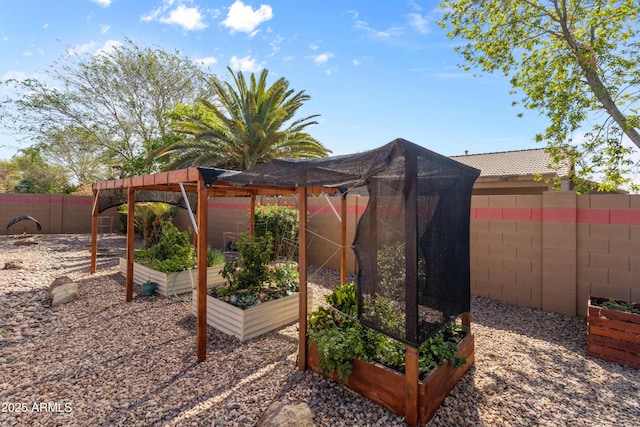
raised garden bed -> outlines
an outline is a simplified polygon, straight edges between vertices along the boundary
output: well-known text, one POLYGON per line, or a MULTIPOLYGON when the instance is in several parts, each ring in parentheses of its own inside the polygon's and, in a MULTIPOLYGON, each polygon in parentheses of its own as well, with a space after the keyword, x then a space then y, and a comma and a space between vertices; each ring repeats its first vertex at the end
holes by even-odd
MULTIPOLYGON (((360 360, 353 360, 351 373, 345 386, 374 402, 383 406, 392 412, 400 416, 405 416, 405 406, 406 380, 404 374, 377 363, 373 364, 360 360)), ((466 362, 464 366, 456 368, 448 361, 428 373, 419 383, 418 408, 418 420, 419 424, 425 424, 431 419, 442 402, 449 392, 466 372, 474 362, 474 337, 471 333, 458 343, 458 351, 456 355, 466 357, 466 362)), ((312 344, 307 353, 307 365, 309 369, 324 375, 319 368, 319 354, 316 346, 312 344)), ((337 382, 338 380, 336 373, 325 375, 337 382)))
MULTIPOLYGON (((243 309, 208 295, 207 296, 207 324, 229 335, 234 336, 243 341, 256 337, 290 323, 298 320, 299 314, 299 292, 291 295, 243 309)), ((312 290, 308 288, 307 297, 307 311, 311 310, 312 300, 312 290)), ((194 289, 192 296, 192 305, 194 314, 197 306, 197 293, 194 289)))
MULTIPOLYGON (((589 356, 631 367, 640 370, 640 314, 601 306, 610 299, 597 297, 591 297, 588 305, 587 320, 588 330, 587 351, 589 356)), ((615 301, 615 304, 626 305, 633 308, 633 304, 622 301, 615 301)), ((640 304, 635 304, 635 309, 640 309, 640 304)))
MULTIPOLYGON (((133 282, 140 285, 149 280, 158 284, 156 292, 164 296, 178 295, 188 293, 196 286, 198 281, 197 274, 197 269, 187 270, 175 273, 164 273, 153 269, 141 264, 134 262, 133 275, 133 282)), ((222 269, 222 265, 209 267, 207 270, 207 284, 211 285, 222 283, 225 281, 219 273, 222 269)), ((126 277, 126 271, 127 267, 125 258, 120 258, 119 265, 120 272, 126 277)))

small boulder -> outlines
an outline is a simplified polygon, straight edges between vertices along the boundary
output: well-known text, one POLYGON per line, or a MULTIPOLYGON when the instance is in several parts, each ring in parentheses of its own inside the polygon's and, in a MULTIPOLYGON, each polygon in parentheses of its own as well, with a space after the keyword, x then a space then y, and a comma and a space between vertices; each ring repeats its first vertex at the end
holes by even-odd
POLYGON ((49 287, 49 292, 53 292, 53 290, 60 286, 70 283, 73 283, 73 280, 66 276, 62 276, 57 278, 53 281, 49 287))
POLYGON ((69 283, 63 284, 55 288, 51 291, 52 301, 52 307, 67 303, 76 300, 79 296, 79 288, 77 283, 69 283))
POLYGON ((307 404, 303 402, 295 405, 289 405, 279 402, 275 402, 269 406, 258 422, 257 426, 262 427, 279 427, 283 426, 294 427, 310 427, 315 426, 313 419, 313 414, 307 404))
POLYGON ((23 262, 20 260, 14 260, 6 262, 3 268, 3 270, 15 270, 22 269, 23 267, 23 262))

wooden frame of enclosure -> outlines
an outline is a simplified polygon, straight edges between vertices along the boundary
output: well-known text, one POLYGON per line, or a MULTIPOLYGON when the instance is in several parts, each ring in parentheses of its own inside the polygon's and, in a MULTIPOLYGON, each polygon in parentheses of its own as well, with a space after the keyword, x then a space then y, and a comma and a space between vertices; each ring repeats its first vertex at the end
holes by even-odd
MULTIPOLYGON (((175 192, 197 193, 196 225, 197 269, 198 267, 196 322, 196 353, 198 362, 206 361, 206 306, 208 199, 210 195, 223 196, 251 196, 251 205, 250 232, 253 232, 253 220, 256 195, 278 195, 295 194, 298 198, 300 225, 299 279, 300 283, 299 300, 299 354, 298 361, 300 370, 306 370, 307 358, 307 272, 306 254, 307 206, 307 195, 317 193, 340 193, 336 188, 320 187, 236 186, 220 180, 209 186, 206 185, 203 176, 196 167, 122 179, 94 183, 92 187, 93 194, 91 259, 90 272, 96 273, 99 202, 99 194, 100 190, 126 189, 128 197, 127 233, 126 240, 126 303, 133 300, 134 211, 136 190, 147 190, 175 192)), ((341 196, 341 231, 340 276, 342 285, 346 282, 346 193, 341 196)))

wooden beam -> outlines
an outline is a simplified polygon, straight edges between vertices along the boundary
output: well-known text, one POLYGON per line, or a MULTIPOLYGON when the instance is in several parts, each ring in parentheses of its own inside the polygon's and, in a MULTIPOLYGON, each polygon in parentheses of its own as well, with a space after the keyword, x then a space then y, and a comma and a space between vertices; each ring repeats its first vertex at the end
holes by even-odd
POLYGON ((307 192, 306 188, 301 188, 298 193, 298 199, 299 221, 300 225, 299 230, 299 333, 298 356, 299 370, 304 371, 307 369, 307 356, 308 352, 307 331, 307 258, 306 250, 307 244, 306 238, 307 228, 307 192))
POLYGON ((93 191, 93 204, 91 224, 91 252, 90 273, 92 274, 96 273, 97 265, 97 244, 98 222, 98 203, 99 190, 95 190, 97 191, 93 191))
POLYGON ((249 234, 254 237, 255 229, 255 214, 256 200, 256 196, 255 192, 251 192, 250 199, 250 209, 249 230, 249 234))
POLYGON ((341 210, 340 214, 341 222, 340 247, 340 284, 345 286, 346 282, 346 256, 347 250, 346 246, 347 228, 347 194, 346 192, 341 195, 341 210))
POLYGON ((199 177, 198 184, 197 220, 198 228, 197 263, 198 272, 197 291, 196 347, 197 362, 202 362, 206 360, 206 340, 207 326, 206 319, 207 271, 207 239, 208 217, 208 191, 203 178, 199 177))
POLYGON ((126 272, 126 301, 131 302, 133 298, 133 281, 134 259, 134 251, 135 213, 135 188, 128 188, 127 223, 126 254, 126 265, 127 263, 126 272))
POLYGON ((471 326, 471 314, 470 312, 466 312, 461 315, 461 321, 462 325, 466 326, 470 328, 471 326))
POLYGON ((418 348, 406 344, 405 361, 405 422, 412 427, 418 425, 418 418, 419 410, 418 406, 419 398, 419 361, 418 348))

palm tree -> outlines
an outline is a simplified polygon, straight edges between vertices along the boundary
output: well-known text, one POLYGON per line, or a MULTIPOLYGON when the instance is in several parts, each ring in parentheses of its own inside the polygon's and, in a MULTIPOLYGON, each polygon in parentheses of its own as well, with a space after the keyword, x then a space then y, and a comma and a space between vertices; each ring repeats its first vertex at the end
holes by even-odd
POLYGON ((152 157, 166 157, 172 158, 166 168, 172 169, 196 166, 205 166, 236 170, 244 170, 276 158, 325 158, 330 151, 304 130, 308 125, 317 124, 315 115, 294 119, 295 112, 310 98, 303 90, 296 93, 289 86, 289 82, 282 77, 267 88, 267 69, 263 69, 258 80, 252 72, 248 86, 242 71, 235 74, 228 68, 234 79, 235 87, 228 82, 214 81, 214 91, 216 103, 203 99, 198 100, 194 106, 177 106, 172 113, 172 128, 176 133, 184 135, 183 139, 152 152, 152 157))

